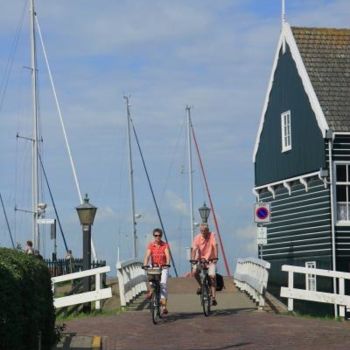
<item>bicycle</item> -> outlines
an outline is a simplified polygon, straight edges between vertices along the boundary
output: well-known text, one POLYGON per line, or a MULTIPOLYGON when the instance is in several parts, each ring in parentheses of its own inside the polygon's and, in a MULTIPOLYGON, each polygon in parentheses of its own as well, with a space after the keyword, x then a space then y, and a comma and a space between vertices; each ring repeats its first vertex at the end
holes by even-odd
POLYGON ((152 319, 153 324, 157 324, 161 318, 161 301, 160 303, 161 296, 160 283, 162 271, 163 268, 169 268, 171 265, 154 266, 150 266, 146 265, 141 267, 146 271, 147 275, 149 281, 151 286, 152 292, 150 300, 150 308, 152 319))
POLYGON ((210 315, 211 309, 212 300, 211 285, 211 281, 208 272, 208 264, 213 261, 218 259, 205 260, 207 259, 202 259, 198 260, 190 260, 191 264, 198 264, 200 267, 200 277, 201 287, 200 300, 203 310, 203 312, 206 317, 210 315))

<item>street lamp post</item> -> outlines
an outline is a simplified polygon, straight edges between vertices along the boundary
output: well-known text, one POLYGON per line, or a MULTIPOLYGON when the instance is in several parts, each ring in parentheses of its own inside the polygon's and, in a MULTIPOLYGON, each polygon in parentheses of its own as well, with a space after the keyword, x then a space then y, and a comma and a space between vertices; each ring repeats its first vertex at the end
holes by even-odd
POLYGON ((207 207, 205 201, 203 205, 203 206, 199 208, 199 212, 202 220, 202 223, 206 224, 208 221, 209 216, 210 214, 211 208, 207 207))
MULTIPOLYGON (((96 207, 89 203, 89 199, 86 193, 83 204, 79 205, 76 209, 79 217, 80 223, 83 229, 83 270, 89 270, 91 267, 91 227, 93 224, 97 209, 96 207)), ((90 277, 86 277, 83 282, 84 286, 84 291, 91 291, 91 281, 90 277)), ((84 311, 88 313, 91 309, 90 303, 85 305, 84 306, 84 311)))

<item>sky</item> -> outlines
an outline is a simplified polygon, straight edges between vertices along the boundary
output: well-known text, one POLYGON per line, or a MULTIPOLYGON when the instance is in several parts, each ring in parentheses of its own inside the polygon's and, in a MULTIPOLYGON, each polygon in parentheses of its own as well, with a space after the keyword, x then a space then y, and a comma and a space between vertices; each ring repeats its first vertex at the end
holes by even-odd
MULTIPOLYGON (((128 172, 127 124, 124 95, 130 96, 132 117, 140 142, 178 272, 183 275, 189 268, 185 248, 190 245, 191 237, 190 229, 186 121, 186 105, 191 106, 191 116, 203 160, 225 250, 231 272, 238 257, 257 256, 256 227, 253 221, 253 203, 254 169, 252 161, 254 145, 281 26, 281 0, 136 0, 102 1, 70 0, 50 1, 36 0, 36 9, 82 193, 88 193, 91 203, 98 208, 92 231, 97 257, 105 260, 114 269, 118 253, 121 260, 132 258, 132 234, 128 172)), ((32 237, 30 214, 14 211, 14 207, 31 210, 31 155, 30 142, 16 138, 16 134, 31 138, 31 101, 28 5, 26 0, 0 1, 0 115, 1 165, 0 188, 15 241, 23 245, 32 237)), ((82 232, 75 209, 80 203, 73 177, 42 53, 39 46, 38 59, 40 109, 40 128, 43 141, 42 157, 68 245, 76 258, 82 256, 82 232)), ((293 26, 349 27, 350 4, 348 0, 286 0, 286 19, 293 26)), ((133 152, 136 212, 142 216, 137 220, 138 252, 142 258, 152 229, 160 226, 134 138, 133 152)), ((197 210, 207 199, 197 157, 193 152, 193 167, 195 222, 201 221, 197 210)), ((41 235, 41 252, 46 258, 51 255, 54 247, 47 230, 43 229, 41 235)), ((0 210, 0 246, 11 246, 4 215, 0 210)), ((43 201, 48 203, 46 218, 54 217, 48 189, 43 185, 43 201)), ((65 256, 63 242, 58 231, 58 252, 60 257, 65 256)), ((219 269, 225 274, 221 258, 219 269)), ((208 223, 214 231, 212 216, 208 223)))

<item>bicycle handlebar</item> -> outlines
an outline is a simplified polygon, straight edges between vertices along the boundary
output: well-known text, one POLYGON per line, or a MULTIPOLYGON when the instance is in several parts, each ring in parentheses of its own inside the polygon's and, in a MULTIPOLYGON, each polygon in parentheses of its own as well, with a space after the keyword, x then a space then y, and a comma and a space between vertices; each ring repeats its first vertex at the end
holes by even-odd
POLYGON ((209 260, 202 258, 200 259, 191 259, 190 262, 191 264, 204 263, 217 262, 219 259, 218 258, 208 259, 209 260))
POLYGON ((163 264, 165 265, 143 265, 142 268, 143 269, 145 270, 153 268, 158 268, 162 269, 167 267, 169 268, 172 266, 168 264, 163 264))

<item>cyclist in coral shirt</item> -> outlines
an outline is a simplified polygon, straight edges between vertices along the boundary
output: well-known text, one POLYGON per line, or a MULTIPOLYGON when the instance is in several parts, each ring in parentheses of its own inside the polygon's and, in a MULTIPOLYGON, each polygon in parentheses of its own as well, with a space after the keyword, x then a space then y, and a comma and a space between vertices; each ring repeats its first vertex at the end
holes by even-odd
MULTIPOLYGON (((197 260, 204 259, 209 261, 208 268, 208 273, 211 280, 212 304, 213 306, 217 305, 216 296, 216 265, 218 258, 218 250, 216 241, 215 237, 215 233, 210 232, 207 224, 200 224, 200 233, 197 235, 195 237, 192 244, 192 260, 197 260)), ((201 286, 200 279, 200 265, 196 264, 193 269, 194 275, 200 287, 201 286)), ((199 287, 197 291, 197 295, 201 293, 201 288, 199 287)))
MULTIPOLYGON (((161 299, 161 303, 163 306, 163 313, 167 315, 168 311, 166 307, 168 295, 167 286, 167 282, 169 270, 165 265, 169 265, 170 261, 169 244, 161 240, 163 233, 161 229, 157 228, 153 230, 154 241, 148 244, 144 260, 144 265, 148 265, 150 259, 152 266, 163 266, 160 283, 161 299)), ((147 296, 148 298, 152 295, 150 290, 147 296)))

